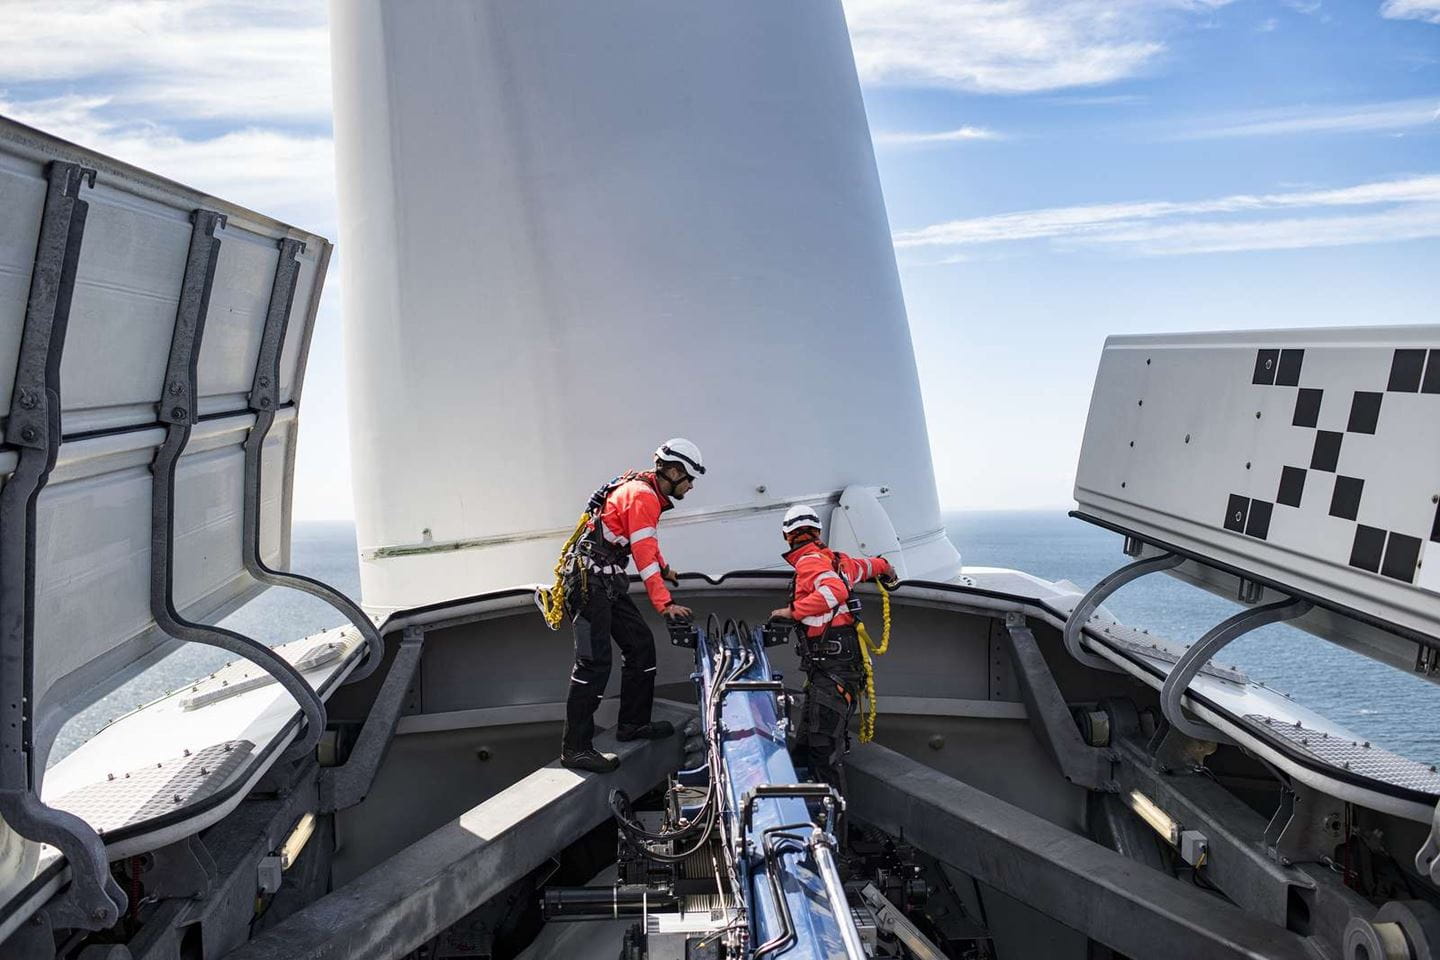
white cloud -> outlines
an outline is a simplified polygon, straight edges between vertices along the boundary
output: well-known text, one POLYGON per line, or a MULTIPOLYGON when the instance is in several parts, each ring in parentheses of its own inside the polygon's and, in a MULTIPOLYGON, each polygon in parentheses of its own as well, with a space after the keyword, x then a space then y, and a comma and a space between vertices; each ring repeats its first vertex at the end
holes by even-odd
POLYGON ((1166 48, 1162 37, 1175 14, 1208 12, 1230 0, 953 0, 944 4, 927 0, 845 0, 861 82, 950 87, 978 92, 1023 93, 1104 84, 1135 75, 1166 48))
POLYGON ((1421 126, 1435 122, 1440 112, 1440 94, 1429 97, 1344 106, 1318 107, 1300 106, 1270 109, 1222 119, 1212 124, 1185 131, 1176 139, 1207 139, 1321 133, 1344 133, 1393 130, 1421 126))
POLYGON ((1169 254, 1327 246, 1440 236, 1440 174, 1330 188, 1267 194, 1240 194, 1194 201, 1146 201, 1049 208, 952 221, 894 234, 897 248, 941 246, 956 247, 990 243, 1048 239, 1068 248, 1099 245, 1135 254, 1169 254), (1325 210, 1346 207, 1374 207, 1380 209, 1342 216, 1325 216, 1325 210), (1285 210, 1288 216, 1264 218, 1265 213, 1285 210), (1311 210, 1311 216, 1295 217, 1293 211, 1311 210), (1212 219, 1218 214, 1230 219, 1212 219))
POLYGON ((50 0, 5 6, 0 41, 0 85, 40 83, 82 91, 87 82, 101 82, 114 106, 142 107, 147 116, 160 118, 258 120, 318 123, 328 127, 330 87, 328 34, 323 0, 242 0, 225 4, 197 0, 50 0))
POLYGON ((1168 255, 1311 248, 1380 243, 1440 237, 1440 202, 1348 216, 1281 218, 1255 221, 1203 221, 1178 224, 1144 224, 1099 232, 1080 241, 1087 244, 1106 244, 1125 248, 1132 253, 1144 255, 1168 255))
POLYGON ((1440 25, 1440 0, 1385 0, 1381 8, 1381 16, 1392 19, 1416 19, 1440 25))
POLYGON ((934 132, 879 132, 874 135, 874 142, 878 145, 909 146, 924 146, 967 141, 993 141, 1007 139, 1004 135, 987 128, 966 125, 953 130, 934 132))
POLYGON ((246 127, 203 138, 186 138, 167 126, 112 119, 110 97, 71 95, 29 102, 11 101, 0 91, 0 114, 215 196, 333 238, 336 222, 333 183, 333 141, 327 136, 299 135, 273 129, 246 127))

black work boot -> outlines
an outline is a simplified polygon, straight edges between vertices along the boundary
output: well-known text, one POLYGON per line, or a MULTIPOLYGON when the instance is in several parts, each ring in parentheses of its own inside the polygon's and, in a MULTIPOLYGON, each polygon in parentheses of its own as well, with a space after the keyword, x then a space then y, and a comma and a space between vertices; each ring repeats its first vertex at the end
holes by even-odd
POLYGON ((616 739, 622 741, 630 741, 639 739, 656 740, 668 738, 674 734, 674 726, 666 721, 653 721, 645 724, 637 725, 620 724, 617 728, 616 739))
POLYGON ((592 746, 573 752, 566 752, 562 750, 561 763, 563 767, 597 773, 606 773, 611 772, 618 768, 620 761, 616 755, 597 751, 592 746))

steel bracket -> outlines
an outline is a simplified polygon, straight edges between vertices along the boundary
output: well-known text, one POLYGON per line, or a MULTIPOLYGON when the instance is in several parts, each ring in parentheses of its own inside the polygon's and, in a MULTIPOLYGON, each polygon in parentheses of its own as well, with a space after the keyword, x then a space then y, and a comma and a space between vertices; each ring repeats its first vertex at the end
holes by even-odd
POLYGON ((319 777, 319 813, 329 813, 355 806, 365 798, 374 780, 393 735, 408 692, 421 660, 425 633, 420 626, 405 627, 394 657, 348 758, 343 765, 321 769, 319 777))
POLYGON ((1344 840, 1347 821, 1346 805, 1344 801, 1293 782, 1283 789, 1280 803, 1265 829, 1264 844, 1271 859, 1283 866, 1304 862, 1323 862, 1333 855, 1336 847, 1344 840))
POLYGON ((1423 845, 1417 853, 1415 863, 1417 871, 1422 876, 1428 876, 1433 883, 1440 884, 1440 805, 1436 806, 1431 831, 1423 845))
POLYGON ((1030 722, 1068 781, 1092 790, 1115 793, 1119 789, 1114 776, 1114 766, 1119 758, 1113 749, 1087 745, 1078 727, 1031 630, 1022 614, 1011 612, 1006 614, 1004 634, 1030 722))
POLYGON ((307 722, 304 732, 286 753, 287 760, 312 753, 326 727, 325 704, 294 666, 260 642, 228 629, 196 623, 182 618, 174 604, 174 503, 176 468, 197 419, 196 370, 221 242, 214 232, 225 225, 225 215, 199 208, 192 215, 193 228, 159 411, 159 420, 170 426, 152 465, 151 568, 151 613, 162 631, 179 640, 214 646, 249 660, 271 674, 298 703, 307 722))
POLYGON ((0 954, 8 960, 55 960, 56 954, 55 932, 44 909, 33 914, 12 933, 0 946, 0 954))
POLYGON ((1072 658, 1089 667, 1118 673, 1120 669, 1107 660, 1083 649, 1082 642, 1083 629, 1100 605, 1121 587, 1147 574, 1175 568, 1183 563, 1185 558, 1177 554, 1167 553, 1154 557, 1141 559, 1118 569, 1105 577, 1083 596, 1066 621, 1063 634, 1064 645, 1072 658))
POLYGON ((110 874, 104 843, 92 826, 75 815, 46 806, 37 796, 42 772, 34 768, 34 674, 37 499, 55 465, 62 440, 60 366, 89 204, 78 197, 84 183, 95 186, 95 170, 56 160, 47 166, 47 186, 5 434, 6 442, 18 448, 18 462, 0 493, 0 713, 0 817, 21 836, 59 848, 69 866, 72 882, 49 904, 46 920, 55 928, 102 929, 114 925, 126 906, 126 897, 110 874))
POLYGON ((366 643, 367 656, 345 681, 352 683, 367 677, 378 668, 384 653, 384 644, 375 624, 352 600, 330 585, 314 578, 271 568, 264 561, 261 549, 263 448, 279 407, 280 363, 300 270, 297 256, 306 251, 304 242, 291 238, 281 239, 274 281, 248 403, 256 418, 244 443, 244 511, 242 553, 245 567, 253 578, 268 585, 293 588, 322 600, 337 610, 354 626, 366 643))
POLYGON ((1204 665, 1232 641, 1259 627, 1296 618, 1310 611, 1312 604, 1303 600, 1287 599, 1250 610, 1243 610, 1221 622, 1205 634, 1186 651, 1167 675, 1160 694, 1161 707, 1165 717, 1175 729, 1194 739, 1228 743, 1230 739, 1208 724, 1192 721, 1183 714, 1182 700, 1191 683, 1204 665))
POLYGON ((174 898, 200 900, 210 894, 218 873, 215 860, 198 836, 190 836, 145 855, 146 863, 141 874, 147 894, 164 899, 174 898))

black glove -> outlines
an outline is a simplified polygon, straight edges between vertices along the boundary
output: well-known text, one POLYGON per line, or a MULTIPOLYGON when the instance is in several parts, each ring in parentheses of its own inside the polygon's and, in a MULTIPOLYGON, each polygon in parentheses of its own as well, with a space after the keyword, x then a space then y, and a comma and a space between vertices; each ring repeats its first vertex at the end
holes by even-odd
POLYGON ((877 582, 888 591, 894 591, 900 584, 900 579, 892 572, 883 575, 877 578, 877 582))

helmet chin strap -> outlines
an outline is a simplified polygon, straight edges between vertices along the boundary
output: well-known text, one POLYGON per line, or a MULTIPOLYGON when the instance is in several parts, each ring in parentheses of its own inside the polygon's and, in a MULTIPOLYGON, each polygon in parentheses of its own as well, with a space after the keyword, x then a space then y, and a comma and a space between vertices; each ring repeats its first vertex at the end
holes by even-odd
POLYGON ((675 464, 666 462, 657 463, 656 477, 663 485, 661 492, 672 499, 678 501, 684 499, 684 494, 678 492, 678 483, 665 474, 667 470, 673 468, 678 468, 675 464))

